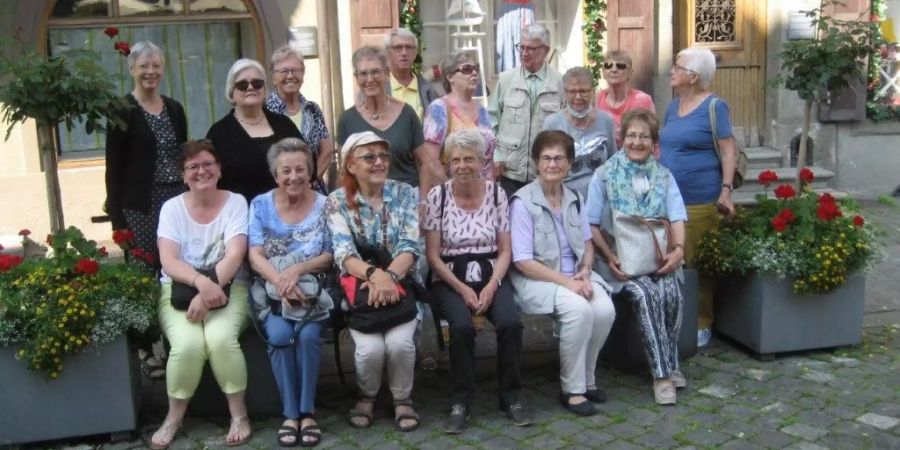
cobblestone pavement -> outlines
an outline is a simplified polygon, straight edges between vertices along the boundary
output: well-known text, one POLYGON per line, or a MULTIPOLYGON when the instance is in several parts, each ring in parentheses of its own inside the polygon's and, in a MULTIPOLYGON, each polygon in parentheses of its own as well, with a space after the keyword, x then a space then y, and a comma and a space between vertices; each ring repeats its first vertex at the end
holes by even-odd
MULTIPOLYGON (((332 378, 320 382, 318 418, 325 434, 319 448, 436 449, 463 448, 499 449, 516 448, 595 448, 618 449, 644 448, 813 449, 900 449, 900 330, 898 317, 900 298, 900 207, 868 202, 863 207, 868 219, 883 229, 887 258, 876 266, 868 281, 864 342, 855 347, 780 356, 771 361, 758 361, 731 343, 713 339, 712 345, 681 364, 690 386, 678 394, 678 406, 661 407, 654 404, 648 374, 620 372, 601 365, 598 379, 611 398, 594 417, 580 418, 562 409, 558 402, 558 366, 556 354, 530 355, 529 367, 523 371, 523 398, 538 423, 528 428, 513 427, 496 408, 496 382, 489 359, 479 373, 479 390, 473 409, 473 417, 465 433, 453 436, 443 434, 441 424, 447 413, 449 375, 443 367, 433 371, 417 371, 414 398, 423 423, 420 429, 410 433, 395 432, 387 400, 379 403, 373 428, 357 431, 345 422, 353 401, 332 378)), ((66 448, 100 448, 122 450, 142 447, 165 413, 164 390, 159 382, 144 390, 139 436, 130 441, 106 444, 101 437, 51 445, 66 448)), ((188 418, 172 449, 225 448, 226 417, 207 419, 188 418)), ((277 448, 275 437, 280 418, 253 418, 254 436, 244 448, 277 448)))

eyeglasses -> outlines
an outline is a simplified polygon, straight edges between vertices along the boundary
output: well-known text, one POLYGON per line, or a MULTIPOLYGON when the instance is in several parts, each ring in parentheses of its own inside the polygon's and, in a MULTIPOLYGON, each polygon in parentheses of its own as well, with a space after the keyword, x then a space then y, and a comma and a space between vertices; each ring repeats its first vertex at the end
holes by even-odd
POLYGON ((566 94, 570 95, 574 97, 578 97, 579 95, 584 98, 589 98, 593 92, 592 90, 580 89, 565 89, 566 94))
POLYGON ((371 165, 375 164, 376 160, 380 160, 384 162, 390 162, 390 153, 383 152, 381 153, 371 153, 364 155, 358 156, 354 159, 359 159, 364 161, 368 164, 371 165))
POLYGON ((241 80, 234 83, 234 88, 242 92, 247 92, 251 86, 253 90, 257 90, 262 89, 265 85, 265 81, 261 79, 253 79, 251 80, 241 80))
POLYGON ((414 52, 418 49, 416 47, 412 45, 408 45, 398 44, 399 45, 394 45, 390 46, 390 48, 393 52, 397 53, 401 53, 404 51, 410 52, 414 52))
POLYGON ((449 164, 454 166, 460 164, 471 165, 476 163, 480 161, 480 159, 472 156, 467 156, 465 157, 454 157, 449 160, 449 164))
POLYGON ((691 73, 696 73, 695 71, 690 69, 683 66, 678 65, 677 63, 673 63, 672 70, 673 71, 679 71, 691 73))
POLYGON ((380 79, 384 75, 384 71, 381 69, 375 69, 367 71, 356 71, 354 74, 357 79, 361 81, 365 80, 371 76, 374 79, 380 79))
POLYGON ((474 72, 480 72, 480 68, 478 64, 470 63, 464 63, 459 66, 455 69, 454 69, 452 73, 457 73, 457 72, 461 73, 465 75, 470 75, 474 72))
POLYGON ((518 42, 515 46, 516 50, 522 53, 533 53, 543 49, 550 48, 545 45, 539 46, 527 46, 518 42))
POLYGON ((544 155, 546 156, 540 156, 539 161, 548 165, 552 163, 557 163, 555 164, 560 165, 568 161, 567 156, 562 155, 558 155, 553 157, 544 155))
POLYGON ((288 68, 277 70, 275 73, 283 77, 291 75, 296 76, 305 74, 305 67, 299 68, 288 68))
POLYGON ((629 133, 625 135, 625 140, 634 141, 652 141, 652 136, 645 134, 644 134, 629 133))
POLYGON ((198 172, 202 168, 203 170, 208 172, 212 167, 217 165, 217 162, 213 161, 206 161, 191 164, 184 167, 184 172, 189 174, 193 174, 198 172))
POLYGON ((604 62, 603 64, 603 68, 607 70, 609 70, 613 68, 614 67, 619 70, 625 70, 630 66, 626 63, 622 62, 615 62, 617 63, 609 62, 604 62))

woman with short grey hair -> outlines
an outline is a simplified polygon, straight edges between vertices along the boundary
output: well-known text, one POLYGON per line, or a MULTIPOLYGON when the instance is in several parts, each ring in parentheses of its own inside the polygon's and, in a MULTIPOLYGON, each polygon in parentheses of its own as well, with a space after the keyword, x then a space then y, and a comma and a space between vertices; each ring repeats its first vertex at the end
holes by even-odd
MULTIPOLYGON (((685 261, 692 266, 694 254, 699 238, 718 223, 717 210, 727 215, 734 214, 734 204, 732 199, 733 179, 737 157, 727 102, 709 91, 715 70, 715 55, 707 48, 688 48, 679 52, 670 71, 670 84, 677 96, 672 101, 666 111, 660 133, 660 162, 670 170, 676 181, 687 208, 686 238, 684 247, 685 261), (714 114, 716 129, 712 129, 713 118, 710 114, 714 114), (713 136, 717 136, 718 141, 714 143, 713 136)), ((710 341, 713 318, 713 285, 711 280, 701 277, 699 298, 698 345, 703 347, 710 341)))
POLYGON ((327 188, 323 181, 325 174, 332 162, 334 153, 333 146, 322 111, 316 103, 308 100, 299 92, 304 82, 305 71, 304 56, 300 50, 289 44, 276 48, 272 55, 269 68, 271 73, 274 89, 266 97, 265 108, 269 111, 289 117, 300 131, 299 137, 308 144, 316 164, 317 170, 313 177, 313 187, 317 192, 327 195, 327 188))

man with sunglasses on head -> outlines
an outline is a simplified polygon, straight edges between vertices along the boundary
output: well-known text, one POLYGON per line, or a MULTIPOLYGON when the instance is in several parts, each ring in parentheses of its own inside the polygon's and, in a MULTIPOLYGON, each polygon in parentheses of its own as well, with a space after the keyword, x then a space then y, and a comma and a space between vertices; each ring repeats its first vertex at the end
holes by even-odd
POLYGON ((563 104, 562 78, 558 72, 546 64, 545 60, 549 53, 550 34, 544 26, 532 23, 521 30, 521 41, 516 46, 521 58, 521 66, 501 73, 488 108, 494 133, 497 137, 497 146, 494 153, 494 176, 510 197, 520 188, 535 178, 535 169, 529 157, 529 151, 536 135, 542 130, 545 117, 560 110, 563 104))
POLYGON ((422 75, 412 73, 412 66, 418 54, 418 39, 408 28, 397 28, 385 37, 385 49, 388 55, 389 77, 389 83, 385 83, 385 91, 389 97, 394 97, 410 105, 416 112, 420 120, 422 120, 425 109, 434 100, 441 96, 422 75))

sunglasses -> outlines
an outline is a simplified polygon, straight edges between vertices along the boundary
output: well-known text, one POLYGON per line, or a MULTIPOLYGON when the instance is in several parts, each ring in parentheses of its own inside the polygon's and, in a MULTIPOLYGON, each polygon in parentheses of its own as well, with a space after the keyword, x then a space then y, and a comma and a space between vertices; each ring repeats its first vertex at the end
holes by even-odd
POLYGON ((234 83, 234 88, 242 92, 248 91, 251 87, 255 90, 262 89, 265 85, 265 81, 261 79, 254 79, 250 80, 241 80, 234 83))
POLYGON ((390 162, 390 153, 370 153, 365 155, 357 156, 356 158, 364 161, 370 165, 375 164, 376 160, 380 160, 384 162, 390 162))
POLYGON ((612 69, 614 67, 618 69, 619 70, 625 70, 630 66, 626 63, 622 62, 613 63, 611 62, 604 62, 603 67, 608 70, 612 69))
POLYGON ((478 64, 470 63, 464 63, 459 66, 453 71, 454 73, 458 72, 466 75, 470 75, 475 72, 480 72, 480 68, 478 64))

